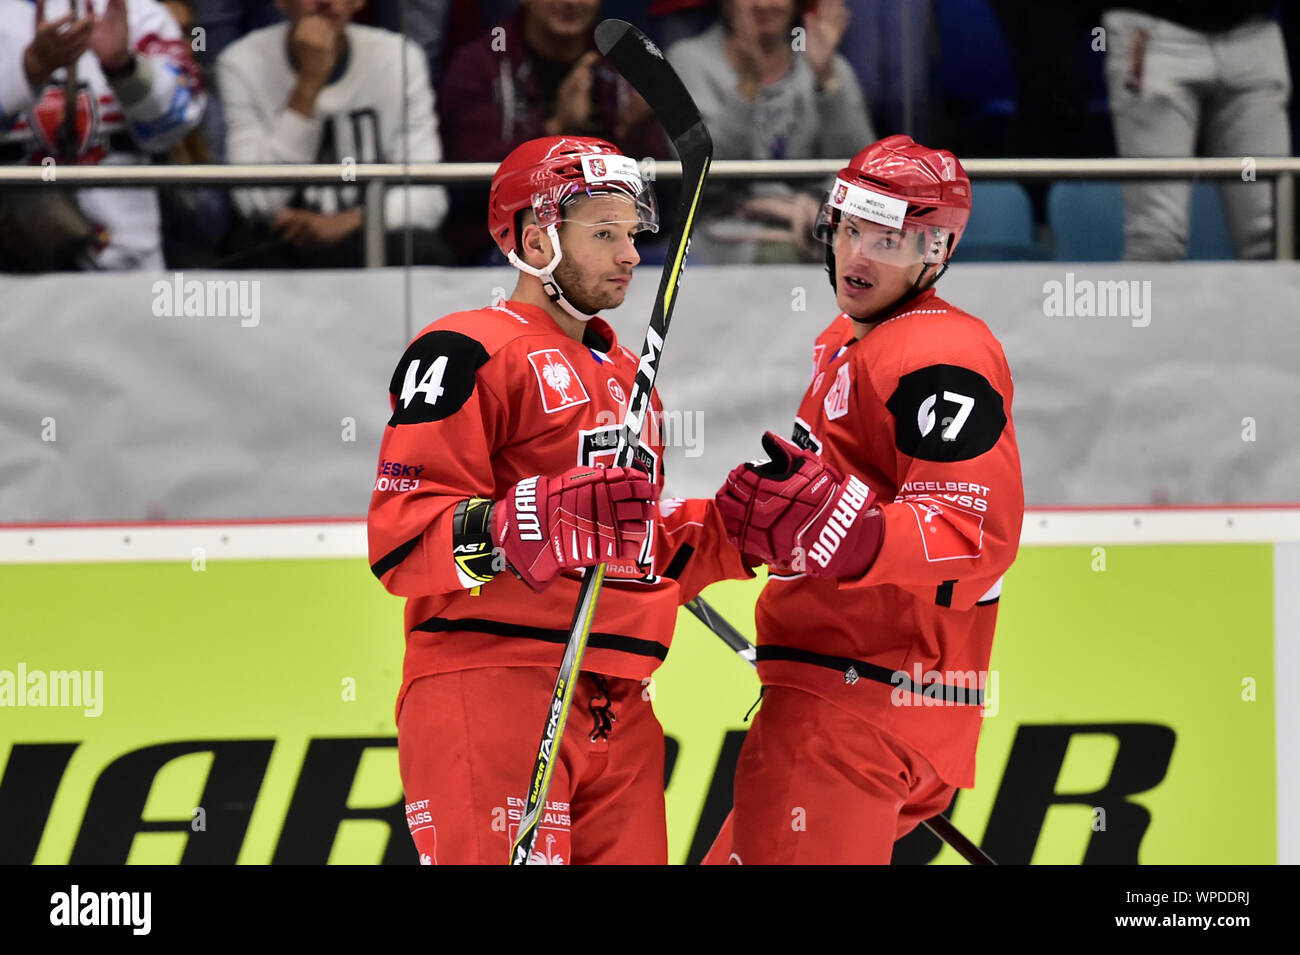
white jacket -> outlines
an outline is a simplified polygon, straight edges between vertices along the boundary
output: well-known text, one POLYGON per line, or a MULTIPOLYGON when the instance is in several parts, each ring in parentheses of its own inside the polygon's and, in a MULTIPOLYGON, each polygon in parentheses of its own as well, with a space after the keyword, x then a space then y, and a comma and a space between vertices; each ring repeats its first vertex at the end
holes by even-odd
MULTIPOLYGON (((416 44, 395 32, 354 24, 345 27, 348 50, 342 73, 320 91, 310 120, 287 106, 298 77, 288 57, 289 22, 256 30, 227 47, 218 60, 217 81, 225 116, 227 160, 232 163, 310 163, 439 161, 441 156, 433 94, 429 82, 425 55, 416 44), (403 87, 402 56, 407 77, 403 87)), ((438 228, 447 210, 447 196, 442 186, 389 188, 384 206, 386 228, 438 228), (409 192, 410 215, 405 212, 409 192)), ((294 188, 236 189, 233 201, 246 217, 269 217, 295 198, 294 188)), ((304 189, 299 205, 326 213, 357 205, 363 200, 360 187, 342 180, 339 186, 318 186, 304 189)))
MULTIPOLYGON (((127 165, 145 163, 148 155, 167 151, 199 124, 206 101, 188 42, 167 10, 157 0, 127 0, 128 42, 140 65, 130 79, 109 84, 94 53, 88 50, 78 61, 78 164, 127 165)), ((35 5, 25 0, 0 0, 0 145, 11 162, 39 162, 57 151, 57 137, 63 114, 65 70, 57 69, 43 90, 31 90, 24 68, 24 54, 35 35, 35 5)), ((96 257, 99 267, 163 269, 158 196, 153 189, 77 189, 77 199, 84 213, 107 231, 107 244, 96 257)), ((55 20, 70 12, 70 0, 45 0, 46 19, 55 20)), ((109 0, 89 0, 100 17, 106 9, 109 0)))

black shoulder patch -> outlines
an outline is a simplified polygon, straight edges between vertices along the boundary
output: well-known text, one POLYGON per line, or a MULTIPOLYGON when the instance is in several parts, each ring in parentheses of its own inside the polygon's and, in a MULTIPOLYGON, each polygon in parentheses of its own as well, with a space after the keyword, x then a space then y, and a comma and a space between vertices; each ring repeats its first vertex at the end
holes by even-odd
POLYGON ((904 374, 886 405, 895 417, 895 443, 898 450, 914 458, 938 462, 964 461, 977 457, 994 447, 1007 423, 1003 398, 982 375, 961 366, 937 364, 904 374))
POLYGON ((436 421, 449 417, 461 408, 473 393, 477 370, 490 359, 487 351, 479 342, 459 332, 434 329, 411 343, 402 357, 390 381, 390 392, 396 399, 394 411, 389 421, 390 426, 436 421))

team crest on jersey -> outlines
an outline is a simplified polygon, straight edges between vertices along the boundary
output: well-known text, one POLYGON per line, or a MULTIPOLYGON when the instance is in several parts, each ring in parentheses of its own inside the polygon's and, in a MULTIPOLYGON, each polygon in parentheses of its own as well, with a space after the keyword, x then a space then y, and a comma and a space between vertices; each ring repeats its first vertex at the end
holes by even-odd
POLYGON ((849 370, 849 365, 846 361, 838 370, 835 381, 824 400, 824 409, 828 420, 834 420, 845 415, 848 411, 851 385, 849 370))
MULTIPOLYGON (((548 801, 538 823, 533 851, 529 859, 529 865, 565 865, 567 860, 561 853, 567 841, 571 828, 570 803, 548 801)), ((525 801, 517 797, 506 797, 507 838, 512 845, 517 837, 525 801)))
POLYGON ((982 551, 982 532, 983 516, 978 512, 946 502, 942 504, 928 500, 917 499, 903 502, 912 510, 916 519, 927 562, 934 562, 959 559, 974 559, 979 557, 982 551))
MULTIPOLYGON (((593 466, 614 467, 623 425, 610 425, 579 430, 577 462, 578 466, 593 466)), ((647 437, 644 433, 634 453, 634 457, 653 484, 659 481, 659 456, 647 443, 647 437)))
POLYGON ((814 346, 814 351, 812 367, 812 373, 811 377, 816 378, 823 361, 827 345, 823 344, 818 344, 814 346))
POLYGON ((561 351, 557 349, 547 349, 531 353, 527 357, 537 377, 544 409, 548 413, 553 413, 588 402, 590 398, 576 372, 561 351))
POLYGON ((420 854, 420 865, 437 865, 437 831, 432 819, 429 799, 415 800, 405 805, 407 823, 420 854))

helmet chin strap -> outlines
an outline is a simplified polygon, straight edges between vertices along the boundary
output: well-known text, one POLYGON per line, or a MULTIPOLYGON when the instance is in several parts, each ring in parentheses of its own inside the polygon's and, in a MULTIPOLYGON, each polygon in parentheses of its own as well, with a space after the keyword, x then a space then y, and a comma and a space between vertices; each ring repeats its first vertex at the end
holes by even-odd
POLYGON ((554 278, 554 271, 562 259, 562 253, 556 225, 552 224, 545 229, 554 249, 553 256, 548 264, 540 269, 529 265, 520 259, 513 249, 507 255, 508 261, 520 271, 533 276, 541 280, 543 288, 549 299, 578 321, 586 323, 595 316, 578 310, 565 296, 563 291, 554 278))

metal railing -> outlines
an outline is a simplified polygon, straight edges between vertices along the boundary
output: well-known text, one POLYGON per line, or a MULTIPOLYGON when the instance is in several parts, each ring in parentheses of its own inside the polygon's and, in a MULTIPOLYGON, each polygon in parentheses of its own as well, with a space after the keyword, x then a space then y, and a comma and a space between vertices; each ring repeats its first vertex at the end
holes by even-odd
MULTIPOLYGON (((19 185, 35 185, 68 188, 107 186, 215 186, 238 187, 349 184, 364 188, 366 265, 384 265, 383 193, 386 186, 458 184, 490 181, 498 165, 494 163, 423 163, 349 164, 101 166, 50 165, 42 166, 0 166, 0 188, 19 185)), ((1223 158, 966 159, 962 164, 973 180, 1126 180, 1202 178, 1223 179, 1243 178, 1248 167, 1254 179, 1276 180, 1273 202, 1276 259, 1295 259, 1295 176, 1300 173, 1300 157, 1227 157, 1223 158)), ((711 165, 710 177, 720 180, 751 179, 814 179, 832 176, 847 160, 720 160, 711 165)), ((652 179, 680 180, 682 167, 677 161, 643 159, 643 174, 652 179)))

